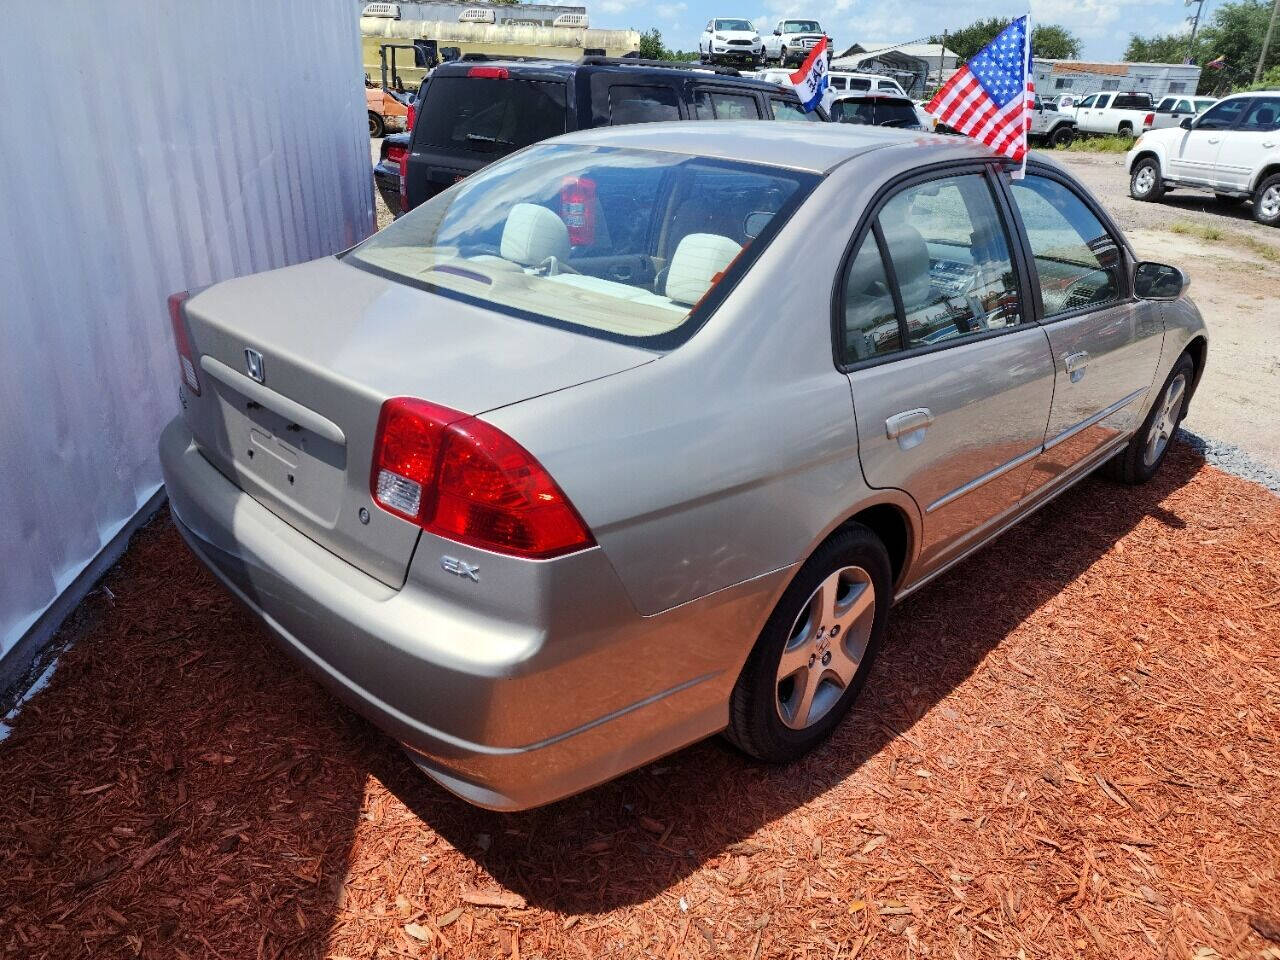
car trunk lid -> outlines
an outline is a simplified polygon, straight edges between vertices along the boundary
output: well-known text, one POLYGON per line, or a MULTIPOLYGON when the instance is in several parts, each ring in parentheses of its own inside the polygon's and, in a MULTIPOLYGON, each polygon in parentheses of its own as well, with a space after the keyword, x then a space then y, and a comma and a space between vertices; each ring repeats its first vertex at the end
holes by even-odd
POLYGON ((188 300, 184 311, 199 371, 200 395, 184 391, 185 418, 205 457, 244 491, 301 532, 391 587, 402 585, 419 532, 416 526, 377 507, 370 496, 370 473, 377 422, 383 401, 394 396, 413 396, 472 415, 625 370, 655 358, 651 352, 511 317, 401 284, 330 258, 219 284, 188 300))

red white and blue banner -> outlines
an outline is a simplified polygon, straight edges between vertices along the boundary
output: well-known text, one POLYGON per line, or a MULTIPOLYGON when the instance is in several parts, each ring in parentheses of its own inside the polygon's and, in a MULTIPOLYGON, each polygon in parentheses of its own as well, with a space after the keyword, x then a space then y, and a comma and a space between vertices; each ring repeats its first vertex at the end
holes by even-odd
POLYGON ((1013 175, 1016 180, 1023 175, 1034 102, 1034 85, 1031 48, 1031 23, 1029 15, 1016 19, 964 65, 942 86, 926 108, 941 123, 988 146, 1022 165, 1013 175))
POLYGON ((831 98, 831 92, 829 87, 827 50, 830 39, 824 39, 821 43, 815 44, 799 69, 790 75, 790 81, 806 112, 811 112, 819 106, 827 107, 831 98))

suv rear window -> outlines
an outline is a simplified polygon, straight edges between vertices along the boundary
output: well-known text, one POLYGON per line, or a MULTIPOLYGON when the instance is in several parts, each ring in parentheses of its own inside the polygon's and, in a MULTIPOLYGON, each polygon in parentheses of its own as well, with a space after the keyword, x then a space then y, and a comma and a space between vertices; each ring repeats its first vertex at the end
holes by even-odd
POLYGON ((447 76, 434 78, 427 87, 427 96, 417 122, 414 136, 418 143, 459 151, 502 155, 565 132, 567 119, 565 83, 500 78, 447 76))
POLYGON ((719 301, 714 292, 734 284, 820 178, 807 172, 656 151, 544 143, 485 169, 420 205, 345 255, 346 262, 400 282, 512 316, 602 338, 665 351, 685 341, 719 301))
POLYGON ((913 128, 919 125, 919 119, 911 102, 901 98, 875 97, 871 98, 849 98, 835 101, 830 110, 832 119, 839 122, 907 128, 913 128))

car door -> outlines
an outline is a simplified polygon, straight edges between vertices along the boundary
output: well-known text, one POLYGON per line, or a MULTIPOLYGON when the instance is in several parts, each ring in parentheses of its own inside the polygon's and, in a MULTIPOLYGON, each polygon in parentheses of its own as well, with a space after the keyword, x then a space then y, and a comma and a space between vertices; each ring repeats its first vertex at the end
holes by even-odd
POLYGON ((1097 95, 1090 95, 1079 102, 1075 109, 1075 114, 1078 129, 1082 131, 1086 131, 1090 129, 1087 125, 1093 107, 1097 100, 1097 95))
POLYGON ((1108 108, 1113 98, 1111 94, 1099 94, 1087 111, 1087 124, 1083 127, 1089 132, 1105 132, 1107 127, 1105 112, 1108 108))
POLYGON ((1099 211, 1066 176, 1035 166, 1024 179, 1007 184, 1027 245, 1040 323, 1048 336, 1055 366, 1054 394, 1042 452, 1035 462, 1026 493, 1031 497, 1038 489, 1102 457, 1139 426, 1145 406, 1143 401, 1152 385, 1163 342, 1163 321, 1159 305, 1132 297, 1128 254, 1099 211))
POLYGON ((840 283, 836 319, 839 361, 851 382, 862 469, 871 487, 903 489, 914 498, 923 517, 921 576, 953 559, 1016 511, 1033 458, 1039 453, 1051 402, 1054 369, 1048 341, 1025 307, 1027 289, 994 182, 982 166, 969 166, 930 173, 899 186, 879 203, 849 249, 840 283))
POLYGON ((1198 118, 1192 127, 1171 148, 1168 155, 1169 175, 1175 179, 1192 183, 1214 184, 1217 178, 1216 164, 1225 133, 1237 124, 1242 116, 1250 98, 1239 97, 1220 101, 1198 118))
POLYGON ((1280 96, 1258 96, 1252 99, 1235 129, 1224 132, 1221 146, 1217 155, 1215 180, 1218 184, 1239 190, 1250 190, 1254 175, 1265 166, 1268 157, 1280 157, 1280 96))

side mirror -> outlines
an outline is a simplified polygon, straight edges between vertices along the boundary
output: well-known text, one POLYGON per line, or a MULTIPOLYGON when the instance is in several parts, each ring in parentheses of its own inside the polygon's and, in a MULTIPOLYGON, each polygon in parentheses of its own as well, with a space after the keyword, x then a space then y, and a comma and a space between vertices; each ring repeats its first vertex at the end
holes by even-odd
POLYGON ((1182 296, 1191 283, 1189 278, 1180 268, 1149 261, 1142 261, 1137 264, 1134 271, 1134 292, 1139 299, 1157 301, 1172 301, 1182 296))
POLYGON ((773 35, 777 36, 781 36, 782 34, 780 29, 774 29, 773 31, 773 35))
POLYGON ((1186 130, 1190 130, 1193 126, 1193 122, 1192 118, 1188 117, 1183 119, 1182 119, 1179 125, 1182 129, 1186 130))

